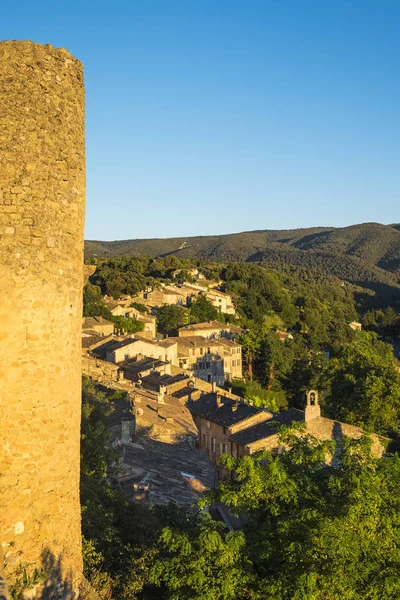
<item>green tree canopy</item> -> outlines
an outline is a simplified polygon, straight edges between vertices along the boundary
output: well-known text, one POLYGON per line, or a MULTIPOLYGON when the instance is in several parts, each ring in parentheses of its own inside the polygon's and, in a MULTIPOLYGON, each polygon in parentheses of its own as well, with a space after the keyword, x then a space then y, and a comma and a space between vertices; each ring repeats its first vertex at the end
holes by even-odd
POLYGON ((218 319, 220 316, 218 309, 207 299, 205 295, 199 295, 195 301, 193 301, 190 307, 190 319, 191 323, 198 323, 205 322, 218 319))
POLYGON ((328 386, 328 390, 324 398, 323 406, 326 414, 332 418, 363 427, 378 433, 387 434, 399 433, 400 427, 400 374, 394 363, 393 352, 390 346, 378 340, 375 334, 361 332, 354 341, 343 347, 329 363, 325 375, 328 386))
POLYGON ((157 322, 159 331, 164 334, 170 334, 174 332, 181 327, 188 324, 188 310, 176 305, 166 305, 157 309, 157 322))

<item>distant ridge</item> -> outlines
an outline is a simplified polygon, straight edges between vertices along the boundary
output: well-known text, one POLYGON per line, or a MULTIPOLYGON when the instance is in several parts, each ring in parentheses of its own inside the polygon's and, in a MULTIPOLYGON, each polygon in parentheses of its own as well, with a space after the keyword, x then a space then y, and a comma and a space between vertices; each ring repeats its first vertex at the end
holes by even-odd
POLYGON ((323 269, 327 272, 348 280, 380 282, 395 286, 400 277, 400 224, 385 225, 377 223, 366 223, 342 228, 320 227, 286 230, 261 230, 216 236, 183 237, 160 239, 138 239, 107 242, 89 240, 85 242, 85 257, 96 255, 103 258, 123 256, 148 256, 157 257, 172 255, 178 258, 196 258, 224 262, 238 261, 283 264, 323 269))

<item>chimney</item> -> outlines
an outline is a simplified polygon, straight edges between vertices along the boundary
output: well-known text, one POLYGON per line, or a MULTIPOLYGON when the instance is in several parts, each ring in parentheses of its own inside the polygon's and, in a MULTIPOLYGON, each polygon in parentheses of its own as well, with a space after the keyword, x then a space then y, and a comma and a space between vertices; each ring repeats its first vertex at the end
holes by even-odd
POLYGON ((161 391, 157 394, 157 404, 165 404, 164 395, 165 397, 165 392, 161 391))
POLYGON ((214 380, 212 383, 212 391, 215 392, 216 392, 216 383, 214 380))
POLYGON ((236 412, 236 409, 237 411, 239 405, 237 404, 239 403, 235 402, 232 405, 232 412, 236 412))
POLYGON ((216 396, 216 404, 218 408, 222 406, 223 404, 222 399, 220 395, 220 394, 217 393, 216 396))
POLYGON ((103 323, 103 316, 100 316, 99 318, 99 322, 102 323, 103 323))

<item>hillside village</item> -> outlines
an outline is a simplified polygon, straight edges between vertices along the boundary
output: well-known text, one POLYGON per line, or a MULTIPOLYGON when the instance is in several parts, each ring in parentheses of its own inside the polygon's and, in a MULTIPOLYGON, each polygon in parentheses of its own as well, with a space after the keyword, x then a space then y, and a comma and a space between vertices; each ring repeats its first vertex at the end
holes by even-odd
MULTIPOLYGON (((278 426, 303 422, 307 432, 322 440, 340 439, 343 434, 358 440, 363 434, 362 428, 322 417, 317 390, 307 392, 304 411, 294 408, 278 412, 255 406, 252 401, 232 392, 232 385, 244 379, 241 338, 245 330, 235 323, 238 319, 231 296, 219 290, 220 282, 207 280, 196 268, 188 272, 192 283, 162 283, 155 288, 150 287, 135 296, 123 295, 117 300, 106 295, 101 299, 113 317, 136 321, 143 324, 142 330, 129 335, 123 333, 122 326, 100 316, 82 318, 82 372, 104 388, 119 390, 126 393, 115 405, 110 427, 114 446, 120 448, 120 469, 113 479, 127 497, 137 502, 167 505, 171 500, 189 510, 202 492, 213 487, 228 472, 219 464, 219 456, 227 454, 239 459, 263 448, 279 454, 284 448, 278 441, 278 426), (188 307, 200 297, 204 297, 218 312, 220 319, 182 325, 171 335, 161 334, 157 328, 157 314, 160 309, 167 306, 188 307)), ((210 509, 232 529, 242 524, 218 503, 210 509)), ((274 334, 281 344, 291 343, 293 336, 290 331, 275 329, 274 334)), ((374 452, 378 457, 384 453, 385 441, 374 434, 374 452)), ((362 324, 354 320, 347 324, 351 331, 361 331, 362 324)), ((181 269, 173 272, 174 278, 180 275, 181 269)))

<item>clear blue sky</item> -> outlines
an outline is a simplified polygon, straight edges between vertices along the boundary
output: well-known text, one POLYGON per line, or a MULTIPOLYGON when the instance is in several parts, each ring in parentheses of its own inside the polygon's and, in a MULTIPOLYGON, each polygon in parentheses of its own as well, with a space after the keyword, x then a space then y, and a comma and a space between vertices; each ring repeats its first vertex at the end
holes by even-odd
POLYGON ((26 39, 65 47, 84 63, 87 99, 87 207, 86 238, 102 240, 228 233, 256 229, 274 229, 321 225, 340 226, 369 221, 399 222, 400 156, 400 2, 396 0, 134 0, 117 1, 91 0, 3 0, 1 7, 0 39, 26 39))

